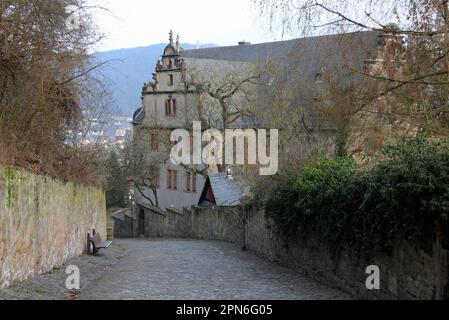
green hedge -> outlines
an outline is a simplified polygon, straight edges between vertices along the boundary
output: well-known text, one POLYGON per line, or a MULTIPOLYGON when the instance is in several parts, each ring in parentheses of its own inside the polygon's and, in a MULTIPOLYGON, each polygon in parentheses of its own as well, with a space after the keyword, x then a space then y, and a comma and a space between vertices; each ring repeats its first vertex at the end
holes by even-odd
POLYGON ((266 215, 273 220, 281 235, 287 238, 292 235, 305 234, 311 231, 337 248, 347 247, 361 249, 367 252, 377 249, 388 250, 395 239, 401 238, 410 240, 422 237, 435 220, 446 222, 449 217, 449 144, 445 142, 431 142, 421 138, 385 148, 384 160, 370 170, 360 167, 353 161, 347 158, 330 159, 323 157, 315 157, 309 160, 299 172, 282 172, 274 180, 275 186, 266 203, 266 215))

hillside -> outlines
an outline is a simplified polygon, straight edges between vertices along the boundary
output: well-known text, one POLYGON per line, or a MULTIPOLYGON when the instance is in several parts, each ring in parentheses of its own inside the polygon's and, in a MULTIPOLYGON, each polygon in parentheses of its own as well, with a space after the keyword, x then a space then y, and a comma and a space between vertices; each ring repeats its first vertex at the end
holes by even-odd
MULTIPOLYGON (((97 53, 96 58, 100 61, 109 61, 107 65, 101 69, 103 75, 110 83, 111 90, 113 94, 114 105, 112 106, 116 114, 120 114, 126 116, 131 116, 136 108, 140 107, 140 95, 143 84, 151 80, 157 60, 159 60, 166 44, 157 44, 149 46, 117 50, 97 53)), ((183 44, 183 49, 193 49, 198 47, 195 45, 183 44)), ((212 47, 217 46, 213 44, 200 45, 201 48, 212 47)))

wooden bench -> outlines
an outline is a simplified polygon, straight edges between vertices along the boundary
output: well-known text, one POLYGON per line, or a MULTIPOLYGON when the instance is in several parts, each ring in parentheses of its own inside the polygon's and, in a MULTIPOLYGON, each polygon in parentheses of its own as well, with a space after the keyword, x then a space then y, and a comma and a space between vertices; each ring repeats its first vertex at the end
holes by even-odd
POLYGON ((92 235, 88 234, 88 238, 89 242, 92 246, 92 254, 95 255, 101 249, 106 249, 110 247, 112 243, 112 241, 103 241, 100 234, 94 229, 93 230, 92 235))

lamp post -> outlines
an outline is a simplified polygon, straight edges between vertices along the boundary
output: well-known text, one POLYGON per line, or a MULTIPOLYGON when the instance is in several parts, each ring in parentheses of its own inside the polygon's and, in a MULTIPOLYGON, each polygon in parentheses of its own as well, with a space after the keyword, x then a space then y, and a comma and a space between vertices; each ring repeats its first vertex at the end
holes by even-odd
MULTIPOLYGON (((242 213, 243 231, 243 236, 242 243, 243 241, 242 247, 242 251, 247 251, 247 219, 245 215, 245 210, 243 201, 241 202, 242 208, 242 213)), ((241 195, 244 196, 244 194, 241 195)), ((243 200, 243 197, 242 198, 243 200)))
POLYGON ((245 197, 244 188, 244 164, 242 167, 241 174, 241 178, 242 196, 241 200, 242 212, 242 222, 243 226, 242 235, 242 251, 246 252, 247 250, 247 218, 245 214, 244 197, 245 197))

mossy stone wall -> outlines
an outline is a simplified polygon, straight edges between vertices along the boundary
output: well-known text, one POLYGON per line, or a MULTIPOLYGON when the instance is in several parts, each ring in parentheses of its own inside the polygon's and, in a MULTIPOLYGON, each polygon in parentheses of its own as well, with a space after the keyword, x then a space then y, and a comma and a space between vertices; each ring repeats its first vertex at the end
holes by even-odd
POLYGON ((104 191, 100 188, 82 186, 71 183, 67 183, 14 168, 0 168, 0 289, 6 288, 14 282, 24 280, 38 274, 49 272, 54 268, 63 265, 67 260, 80 255, 85 251, 87 243, 87 234, 94 228, 100 232, 102 236, 106 238, 106 207, 104 191))

